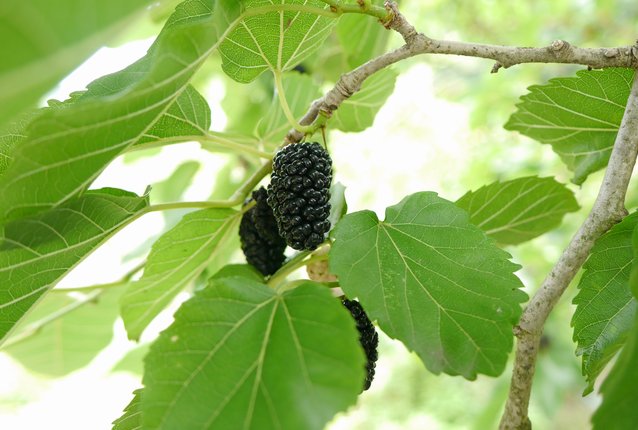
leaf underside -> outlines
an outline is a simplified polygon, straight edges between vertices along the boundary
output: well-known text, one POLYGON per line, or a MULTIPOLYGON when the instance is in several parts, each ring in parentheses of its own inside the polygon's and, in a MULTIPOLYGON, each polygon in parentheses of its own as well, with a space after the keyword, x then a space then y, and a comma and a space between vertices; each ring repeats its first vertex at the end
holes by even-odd
POLYGON ((575 77, 551 79, 548 84, 531 86, 528 94, 521 97, 521 101, 505 126, 506 129, 517 131, 542 143, 550 144, 552 148, 574 174, 573 182, 577 184, 584 182, 588 175, 606 166, 621 122, 635 72, 631 69, 617 68, 608 68, 603 70, 579 71, 575 77))
MULTIPOLYGON (((61 294, 48 294, 21 323, 20 327, 28 331, 31 324, 36 324, 41 318, 45 318, 67 309, 74 309, 42 327, 34 334, 14 344, 4 348, 3 351, 9 354, 31 371, 50 376, 59 377, 86 366, 94 357, 110 343, 113 337, 113 326, 119 314, 118 303, 123 288, 113 288, 101 293, 99 297, 76 308, 77 299, 61 294)), ((18 331, 15 336, 20 336, 22 332, 18 331)))
POLYGON ((638 320, 636 320, 627 339, 625 346, 611 371, 603 383, 600 390, 603 399, 602 403, 593 416, 592 421, 594 430, 622 430, 635 428, 638 421, 638 408, 636 408, 636 386, 638 386, 638 334, 638 320))
MULTIPOLYGON (((251 82, 265 71, 282 72, 293 68, 321 47, 326 38, 330 33, 335 23, 334 19, 303 12, 282 10, 244 18, 236 28, 220 43, 219 51, 223 59, 223 71, 235 81, 246 83, 251 82)), ((324 2, 316 0, 281 0, 276 4, 313 6, 319 8, 329 8, 324 2)), ((243 2, 244 10, 273 5, 272 0, 247 0, 243 2)))
POLYGON ((578 210, 579 206, 573 194, 569 189, 552 178, 540 178, 532 176, 504 182, 496 182, 467 193, 457 201, 456 205, 467 211, 470 216, 470 221, 499 243, 506 245, 518 244, 534 238, 558 226, 566 213, 578 210))
POLYGON ((88 191, 84 196, 42 214, 7 224, 4 228, 4 234, 0 238, 0 339, 4 338, 11 329, 40 298, 85 257, 142 211, 148 204, 148 199, 121 190, 111 189, 88 191))
MULTIPOLYGON (((109 163, 128 148, 158 132, 154 126, 176 107, 175 103, 184 93, 192 95, 188 83, 195 71, 216 46, 216 29, 212 24, 212 1, 187 0, 178 7, 145 57, 121 71, 98 79, 89 85, 87 91, 75 94, 67 101, 45 109, 31 122, 23 133, 27 136, 14 149, 13 160, 0 178, 0 198, 3 202, 0 212, 0 223, 31 215, 57 206, 82 193, 109 163)), ((192 124, 186 124, 190 134, 192 124)))
POLYGON ((597 240, 583 268, 584 272, 578 286, 579 292, 573 302, 577 306, 572 321, 574 332, 573 338, 578 344, 577 355, 582 355, 582 371, 589 383, 585 393, 591 392, 595 381, 607 364, 624 344, 635 319, 637 308, 637 303, 628 285, 633 262, 632 232, 638 223, 638 213, 634 213, 626 218, 597 240))
POLYGON ((141 279, 130 283, 121 301, 122 317, 130 339, 137 340, 145 328, 170 302, 181 291, 205 269, 211 260, 224 250, 225 239, 236 232, 240 216, 239 212, 229 209, 206 209, 188 214, 173 228, 155 242, 147 259, 144 273, 141 279))

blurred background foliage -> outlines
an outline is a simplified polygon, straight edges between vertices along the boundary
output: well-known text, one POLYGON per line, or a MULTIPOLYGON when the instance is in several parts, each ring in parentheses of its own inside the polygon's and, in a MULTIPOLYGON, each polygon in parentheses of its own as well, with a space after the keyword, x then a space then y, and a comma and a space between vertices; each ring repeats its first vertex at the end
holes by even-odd
MULTIPOLYGON (((490 74, 492 63, 482 59, 421 55, 393 67, 399 74, 395 89, 371 127, 360 133, 344 133, 328 128, 327 141, 335 162, 336 180, 344 183, 350 212, 370 207, 383 217, 383 209, 415 191, 432 190, 451 201, 490 182, 531 175, 552 176, 567 184, 571 175, 550 148, 501 128, 528 86, 543 83, 555 76, 571 76, 580 67, 555 65, 522 65, 490 74)), ((91 364, 62 378, 51 379, 65 373, 59 362, 52 358, 47 372, 47 361, 18 359, 51 348, 51 336, 70 327, 53 327, 15 345, 11 358, 5 353, 0 354, 0 371, 9 376, 0 391, 0 428, 29 428, 29 413, 47 414, 53 428, 107 428, 105 423, 117 417, 139 383, 143 357, 153 333, 144 338, 142 347, 127 341, 118 320, 113 341, 109 332, 104 342, 93 341, 73 348, 91 350, 95 356, 110 340, 111 344, 91 364), (73 418, 77 403, 49 408, 45 404, 61 394, 75 398, 91 392, 101 386, 110 398, 100 409, 85 404, 86 411, 103 411, 73 418)), ((558 0, 551 2, 514 2, 490 0, 402 0, 401 9, 417 29, 432 37, 484 43, 542 47, 559 38, 584 47, 630 45, 637 35, 638 2, 627 0, 558 0)), ((496 427, 508 391, 509 369, 499 378, 480 377, 476 382, 427 372, 422 363, 399 343, 382 335, 377 374, 370 390, 361 395, 357 406, 335 418, 329 429, 487 429, 496 427)), ((257 159, 230 154, 210 153, 191 143, 134 152, 120 158, 98 180, 99 186, 112 185, 138 192, 152 184, 151 198, 154 202, 228 197, 257 164, 257 159)), ((600 401, 596 394, 580 397, 585 385, 575 351, 570 324, 575 282, 554 310, 546 327, 531 403, 531 418, 537 429, 589 429, 589 417, 600 401)), ((220 56, 212 56, 193 82, 211 105, 213 130, 250 135, 273 107, 273 77, 265 73, 250 85, 237 84, 222 74, 220 56)), ((571 186, 583 209, 567 216, 559 228, 525 244, 506 248, 523 268, 518 273, 530 294, 537 288, 589 210, 603 175, 601 171, 591 176, 582 187, 571 186)), ((401 44, 399 36, 382 31, 371 41, 362 40, 362 49, 349 57, 340 49, 340 37, 359 37, 360 25, 376 24, 368 17, 345 17, 322 50, 299 69, 325 90, 344 72, 374 55, 401 44)), ((126 229, 121 240, 111 245, 117 256, 110 267, 92 257, 82 272, 65 283, 66 288, 113 281, 141 261, 158 235, 176 222, 175 212, 145 221, 147 229, 126 229)), ((160 2, 116 39, 108 55, 119 56, 133 42, 154 36, 178 0, 160 2)), ((229 261, 242 261, 235 242, 235 252, 214 263, 208 275, 229 261)), ((628 207, 632 211, 638 203, 635 183, 630 188, 628 207)), ((154 329, 154 334, 168 323, 175 304, 154 329)), ((52 92, 52 97, 65 98, 65 85, 52 92)), ((76 91, 87 83, 78 78, 70 81, 76 91)), ((85 318, 87 328, 91 323, 91 311, 74 315, 85 318)), ((94 66, 90 74, 91 79, 105 72, 94 66)), ((88 360, 85 355, 74 359, 83 366, 88 360)), ((104 301, 101 307, 116 306, 113 301, 104 301)), ((77 337, 91 338, 84 330, 77 337)))

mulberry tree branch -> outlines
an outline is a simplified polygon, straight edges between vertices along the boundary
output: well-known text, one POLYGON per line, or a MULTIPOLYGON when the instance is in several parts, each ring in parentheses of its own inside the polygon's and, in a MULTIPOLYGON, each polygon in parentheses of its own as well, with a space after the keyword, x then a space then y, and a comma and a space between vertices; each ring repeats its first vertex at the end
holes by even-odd
MULTIPOLYGON (((490 72, 495 73, 502 69, 525 63, 549 63, 578 64, 594 68, 623 67, 638 69, 638 45, 606 48, 580 48, 562 40, 556 40, 548 46, 536 48, 480 44, 433 39, 417 31, 399 11, 395 2, 387 1, 386 8, 390 17, 381 22, 388 28, 394 30, 402 36, 405 42, 403 46, 373 59, 340 77, 334 87, 321 98, 313 102, 309 109, 298 123, 303 126, 316 125, 315 129, 324 125, 327 118, 346 100, 359 90, 365 79, 382 69, 407 58, 425 54, 434 54, 468 56, 493 60, 496 61, 490 72)), ((304 133, 291 129, 285 138, 285 143, 300 142, 304 137, 304 133)))
POLYGON ((638 73, 636 73, 623 118, 597 198, 590 213, 536 293, 532 298, 523 313, 515 332, 518 339, 514 366, 509 395, 499 429, 530 429, 531 425, 527 413, 537 354, 544 324, 549 314, 590 253, 596 239, 627 215, 624 203, 626 193, 638 152, 638 73))

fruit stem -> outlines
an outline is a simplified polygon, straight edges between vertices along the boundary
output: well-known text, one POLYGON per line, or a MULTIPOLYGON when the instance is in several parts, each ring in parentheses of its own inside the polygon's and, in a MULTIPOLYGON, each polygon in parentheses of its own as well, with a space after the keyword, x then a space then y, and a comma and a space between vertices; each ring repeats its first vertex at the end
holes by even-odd
POLYGON ((262 158, 268 159, 272 158, 272 154, 267 152, 261 151, 247 144, 238 143, 232 140, 220 133, 202 130, 202 135, 179 136, 159 139, 150 143, 133 146, 126 152, 131 152, 161 147, 172 144, 176 144, 190 142, 197 142, 201 144, 203 148, 211 151, 215 151, 221 149, 219 148, 247 154, 262 158))
POLYGON ((232 208, 242 204, 246 198, 261 180, 272 171, 272 160, 268 160, 243 184, 237 189, 230 199, 226 200, 210 201, 200 201, 178 202, 152 205, 146 208, 140 215, 151 212, 178 209, 187 209, 191 208, 195 209, 218 208, 232 208))
POLYGON ((301 251, 291 259, 274 274, 271 277, 267 283, 268 286, 278 291, 282 290, 282 284, 289 275, 298 269, 314 262, 319 261, 326 260, 329 255, 311 255, 313 251, 301 251), (306 259, 310 254, 310 258, 306 259))

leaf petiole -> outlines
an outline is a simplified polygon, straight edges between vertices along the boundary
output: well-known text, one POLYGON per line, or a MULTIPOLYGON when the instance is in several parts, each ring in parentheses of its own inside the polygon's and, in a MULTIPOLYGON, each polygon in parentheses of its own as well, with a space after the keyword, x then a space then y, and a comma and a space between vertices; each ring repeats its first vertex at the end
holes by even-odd
POLYGON ((271 288, 281 291, 282 287, 282 284, 289 275, 298 269, 314 262, 328 259, 328 254, 318 254, 312 255, 312 251, 302 251, 295 256, 283 266, 268 280, 267 285, 271 288), (305 258, 309 256, 311 258, 305 258))
POLYGON ((275 86, 276 86, 277 96, 280 102, 281 107, 288 121, 293 128, 302 133, 306 134, 310 133, 314 131, 314 127, 310 126, 304 126, 299 123, 296 119, 286 99, 285 93, 282 81, 282 76, 281 72, 277 71, 273 71, 275 86))

